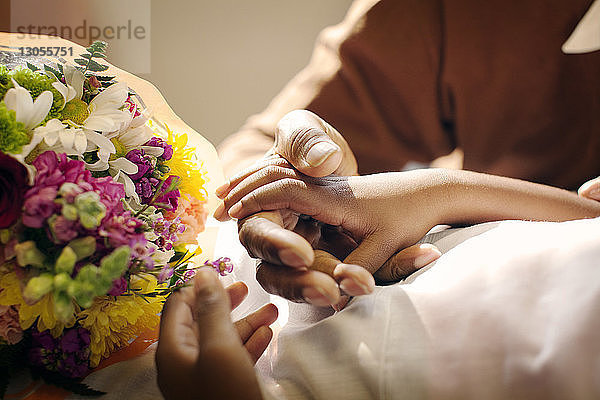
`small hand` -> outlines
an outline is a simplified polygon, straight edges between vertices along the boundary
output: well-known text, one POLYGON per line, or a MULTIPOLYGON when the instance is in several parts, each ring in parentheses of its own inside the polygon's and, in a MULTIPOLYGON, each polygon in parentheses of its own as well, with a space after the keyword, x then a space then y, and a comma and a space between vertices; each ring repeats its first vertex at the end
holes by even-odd
POLYGON ((277 319, 277 309, 271 303, 235 323, 231 322, 230 311, 238 306, 247 294, 247 287, 242 283, 237 283, 224 289, 214 272, 206 268, 198 271, 192 282, 192 286, 185 287, 171 295, 165 304, 162 315, 158 348, 156 354, 159 387, 166 399, 192 399, 196 398, 227 399, 260 399, 261 395, 254 372, 253 365, 264 351, 272 338, 272 332, 268 326, 277 319))

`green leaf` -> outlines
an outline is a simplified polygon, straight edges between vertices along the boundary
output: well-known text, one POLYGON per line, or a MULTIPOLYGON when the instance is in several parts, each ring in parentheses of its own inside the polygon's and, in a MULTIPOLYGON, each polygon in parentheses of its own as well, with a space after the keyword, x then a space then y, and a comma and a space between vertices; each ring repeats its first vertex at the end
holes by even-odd
POLYGON ((26 62, 26 64, 29 69, 33 71, 37 71, 41 69, 36 66, 28 62, 26 62))
POLYGON ((88 60, 77 58, 79 59, 74 59, 74 62, 80 65, 85 67, 86 65, 87 67, 88 61, 88 60))
POLYGON ((88 60, 92 58, 92 54, 81 54, 80 56, 83 58, 88 60))
POLYGON ((113 76, 103 76, 97 75, 96 77, 98 81, 103 82, 107 82, 111 81, 117 77, 113 76))
POLYGON ((93 60, 90 60, 88 65, 87 66, 88 70, 92 71, 93 72, 101 72, 107 70, 109 67, 106 65, 101 64, 93 60))
MULTIPOLYGON (((53 74, 56 78, 60 80, 62 78, 63 74, 63 73, 58 70, 53 68, 48 65, 45 64, 44 66, 44 70, 53 74)), ((60 65, 59 63, 58 65, 60 65)))

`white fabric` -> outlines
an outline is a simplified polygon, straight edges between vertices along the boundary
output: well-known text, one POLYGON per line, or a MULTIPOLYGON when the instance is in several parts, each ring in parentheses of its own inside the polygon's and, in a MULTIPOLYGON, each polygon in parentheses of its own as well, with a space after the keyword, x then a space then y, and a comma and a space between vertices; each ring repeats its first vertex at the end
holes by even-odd
MULTIPOLYGON (((259 364, 264 377, 266 397, 292 399, 447 398, 466 399, 545 398, 600 398, 600 218, 562 223, 540 223, 509 221, 438 233, 429 238, 444 252, 439 260, 407 281, 387 287, 378 287, 373 295, 354 299, 343 311, 327 318, 310 306, 290 303, 289 320, 259 364)), ((237 272, 253 275, 254 263, 238 246, 237 272)), ((252 307, 265 301, 266 295, 253 288, 252 307)), ((231 254, 236 252, 229 242, 223 236, 219 243, 231 254)), ((235 234, 235 228, 228 227, 229 235, 235 234)))
MULTIPOLYGON (((579 399, 600 398, 600 218, 558 224, 509 221, 441 232, 428 236, 427 241, 435 243, 443 253, 440 259, 405 282, 377 289, 373 295, 353 299, 346 309, 334 315, 303 304, 288 303, 280 301, 283 328, 257 366, 261 374, 265 397, 271 399, 385 399, 408 398, 503 399, 510 398, 579 399)), ((108 391, 107 399, 138 398, 160 398, 155 377, 152 346, 142 357, 110 366, 88 377, 85 382, 96 388, 108 391)), ((240 314, 255 309, 270 299, 254 279, 255 264, 238 242, 235 223, 221 226, 214 256, 229 255, 237 267, 230 280, 243 278, 250 287, 250 297, 242 304, 240 314)))

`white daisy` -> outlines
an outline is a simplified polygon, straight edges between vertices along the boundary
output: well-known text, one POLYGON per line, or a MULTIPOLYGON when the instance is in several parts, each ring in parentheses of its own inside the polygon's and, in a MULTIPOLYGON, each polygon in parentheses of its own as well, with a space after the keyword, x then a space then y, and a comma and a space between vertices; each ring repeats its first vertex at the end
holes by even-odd
POLYGON ((53 94, 49 91, 44 91, 34 101, 29 91, 22 87, 12 78, 14 88, 9 89, 5 95, 4 100, 6 107, 11 110, 15 111, 17 121, 23 123, 27 131, 31 131, 41 123, 47 116, 53 103, 53 94))

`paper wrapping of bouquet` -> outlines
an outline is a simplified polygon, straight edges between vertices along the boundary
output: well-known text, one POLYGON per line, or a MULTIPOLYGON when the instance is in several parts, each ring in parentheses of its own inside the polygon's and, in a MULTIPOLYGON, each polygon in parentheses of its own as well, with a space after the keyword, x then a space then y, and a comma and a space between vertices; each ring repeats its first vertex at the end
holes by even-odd
MULTIPOLYGON (((123 81, 141 97, 146 106, 150 109, 153 121, 159 126, 165 125, 176 134, 188 134, 188 145, 195 147, 199 158, 206 173, 207 181, 205 185, 208 197, 207 208, 210 216, 216 207, 218 200, 214 194, 216 188, 224 183, 224 175, 216 150, 212 144, 188 125, 176 115, 158 89, 149 82, 109 64, 109 68, 104 74, 116 76, 117 81, 123 81)), ((65 56, 64 60, 69 63, 73 63, 73 59, 84 52, 84 47, 64 39, 42 35, 26 35, 0 32, 0 50, 20 52, 20 48, 65 47, 73 49, 72 56, 65 56)), ((131 359, 144 353, 158 339, 158 328, 138 336, 129 346, 114 353, 107 359, 103 360, 95 371, 102 369, 116 363, 131 359)), ((28 382, 20 387, 16 392, 8 392, 5 399, 25 399, 29 400, 46 399, 65 399, 71 394, 62 389, 36 382, 28 382)), ((215 220, 209 217, 205 231, 199 235, 199 244, 202 249, 201 259, 212 259, 218 231, 218 225, 215 220)), ((54 57, 46 57, 53 62, 59 61, 54 57)))

